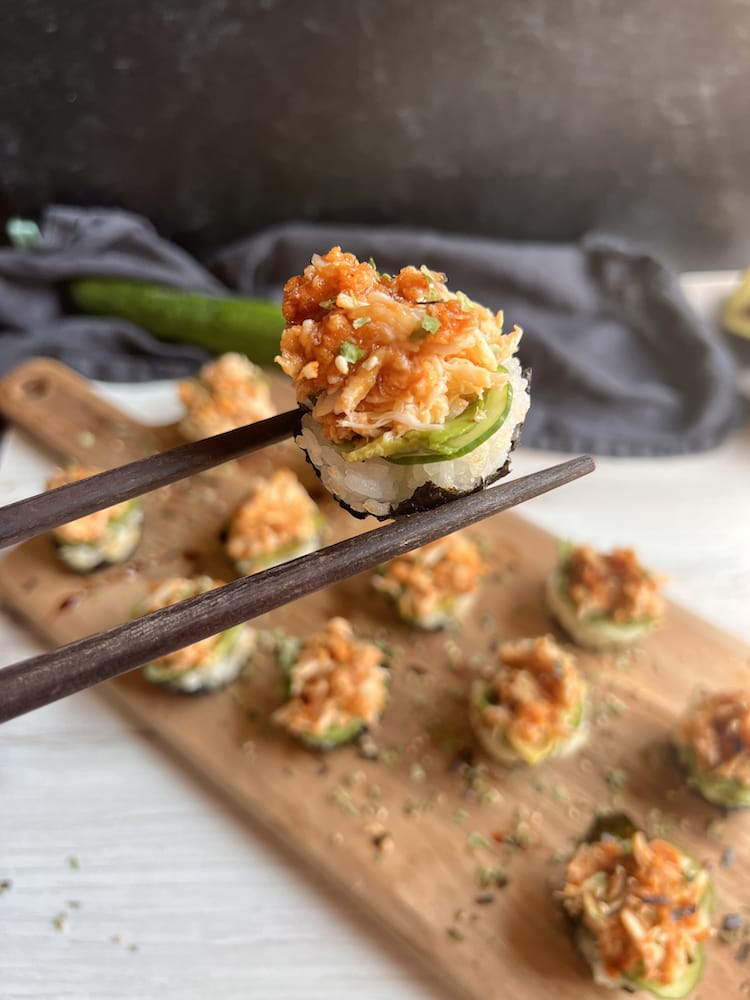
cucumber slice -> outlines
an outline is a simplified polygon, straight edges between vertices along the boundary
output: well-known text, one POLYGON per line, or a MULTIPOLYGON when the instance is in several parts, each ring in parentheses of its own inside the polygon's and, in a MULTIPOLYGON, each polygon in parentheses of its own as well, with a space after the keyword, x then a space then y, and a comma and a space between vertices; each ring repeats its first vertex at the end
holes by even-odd
POLYGON ((481 397, 470 405, 457 417, 445 423, 441 428, 431 431, 410 431, 399 437, 382 436, 343 453, 348 461, 357 462, 376 457, 382 457, 395 464, 425 464, 459 458, 474 450, 499 430, 510 412, 513 398, 512 386, 508 382, 502 386, 491 388, 481 397))
POLYGON ((679 751, 682 762, 688 773, 689 782, 704 798, 713 803, 728 808, 750 808, 750 786, 736 778, 721 777, 709 772, 702 770, 698 767, 696 755, 690 746, 678 746, 679 751))
POLYGON ((680 1000, 690 994, 697 986, 701 978, 705 963, 704 952, 701 945, 697 945, 692 960, 685 965, 683 969, 671 984, 659 984, 630 975, 623 976, 623 980, 637 989, 646 991, 664 1000, 680 1000))

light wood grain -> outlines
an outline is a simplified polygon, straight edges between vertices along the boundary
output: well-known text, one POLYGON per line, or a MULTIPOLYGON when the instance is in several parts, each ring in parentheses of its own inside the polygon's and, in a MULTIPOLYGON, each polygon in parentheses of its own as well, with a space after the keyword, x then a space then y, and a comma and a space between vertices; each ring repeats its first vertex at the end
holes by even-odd
MULTIPOLYGON (((543 768, 534 776, 487 766, 474 746, 466 721, 465 698, 472 676, 490 658, 498 637, 544 632, 552 628, 541 600, 542 582, 553 558, 555 539, 519 518, 506 513, 478 532, 491 552, 495 573, 461 635, 419 635, 394 621, 389 608, 371 594, 367 580, 359 577, 269 616, 258 625, 302 634, 330 614, 345 613, 362 629, 387 638, 396 651, 393 699, 377 739, 386 760, 364 761, 353 747, 323 758, 300 749, 269 728, 267 718, 279 695, 271 656, 259 657, 242 682, 211 698, 181 699, 151 688, 135 675, 107 687, 107 694, 165 740, 275 837, 282 839, 424 957, 442 979, 469 997, 499 995, 526 1000, 553 991, 561 997, 598 996, 564 934, 550 891, 560 872, 550 859, 584 829, 593 811, 613 798, 604 778, 610 767, 622 768, 631 778, 621 803, 649 828, 663 823, 665 813, 678 824, 673 838, 710 861, 717 859, 721 846, 706 836, 706 825, 719 814, 686 791, 663 741, 673 720, 697 685, 743 683, 747 672, 749 649, 673 605, 664 626, 636 654, 581 658, 595 688, 598 720, 590 747, 576 760, 543 768), (506 864, 510 881, 490 905, 477 904, 476 869, 489 864, 506 864), (491 839, 512 829, 521 807, 541 842, 523 851, 491 839), (480 795, 456 762, 462 751, 472 751, 479 767, 480 795), (381 858, 372 840, 383 828, 392 836, 395 850, 381 858)), ((217 526, 228 513, 224 497, 240 487, 245 471, 234 468, 223 479, 163 500, 172 510, 138 552, 136 574, 123 567, 83 580, 56 568, 50 546, 40 539, 11 553, 0 568, 0 586, 7 599, 48 638, 60 642, 113 622, 137 599, 148 577, 171 571, 229 569, 216 550, 217 526), (180 525, 186 518, 191 528, 174 540, 164 538, 167 525, 180 525)), ((746 893, 744 868, 750 854, 741 814, 728 820, 737 857, 731 886, 723 882, 720 911, 737 910, 746 893)), ((703 993, 722 996, 737 986, 738 970, 730 951, 713 944, 703 993)), ((358 526, 332 510, 332 533, 358 526)))

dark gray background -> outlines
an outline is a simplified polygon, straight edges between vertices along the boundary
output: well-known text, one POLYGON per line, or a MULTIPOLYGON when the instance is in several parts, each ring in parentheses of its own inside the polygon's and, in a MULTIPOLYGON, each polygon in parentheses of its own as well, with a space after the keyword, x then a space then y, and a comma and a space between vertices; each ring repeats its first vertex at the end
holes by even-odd
POLYGON ((680 268, 734 266, 750 262, 750 0, 450 0, 431 2, 392 0, 65 0, 6 0, 0 6, 0 190, 6 211, 32 212, 48 201, 117 205, 149 215, 167 235, 200 252, 275 221, 295 218, 412 224, 513 238, 570 240, 593 228, 633 236, 662 251, 680 268))

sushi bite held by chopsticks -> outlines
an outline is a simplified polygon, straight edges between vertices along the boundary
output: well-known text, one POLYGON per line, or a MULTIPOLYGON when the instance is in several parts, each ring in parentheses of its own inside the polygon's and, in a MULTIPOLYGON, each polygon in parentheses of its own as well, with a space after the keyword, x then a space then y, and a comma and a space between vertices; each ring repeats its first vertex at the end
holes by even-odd
POLYGON ((303 414, 301 432, 296 439, 330 493, 355 516, 373 515, 379 519, 431 507, 491 483, 509 471, 508 457, 516 442, 529 405, 528 385, 515 354, 522 331, 517 327, 504 335, 501 316, 447 288, 444 274, 409 266, 392 277, 334 246, 325 256, 315 255, 304 273, 287 281, 282 307, 287 324, 281 339, 280 366, 292 379, 303 414))

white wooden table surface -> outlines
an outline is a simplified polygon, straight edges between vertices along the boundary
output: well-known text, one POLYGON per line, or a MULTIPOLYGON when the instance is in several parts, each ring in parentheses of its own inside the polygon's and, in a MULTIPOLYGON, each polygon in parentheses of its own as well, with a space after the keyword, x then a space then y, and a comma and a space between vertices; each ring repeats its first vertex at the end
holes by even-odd
MULTIPOLYGON (((11 880, 11 888, 0 892, 0 996, 3 1000, 84 998, 218 1000, 305 998, 309 1000, 427 1000, 445 996, 442 987, 417 962, 229 808, 225 802, 93 692, 86 692, 0 727, 0 882, 11 880)), ((744 425, 716 452, 659 461, 600 459, 594 476, 526 505, 523 514, 558 534, 606 546, 634 543, 645 562, 671 575, 670 595, 750 643, 750 426, 744 425)), ((6 435, 0 460, 0 503, 41 490, 49 466, 47 460, 16 432, 6 435)), ((178 413, 172 385, 101 387, 118 404, 157 423, 171 419, 178 413)), ((686 276, 686 288, 696 307, 711 316, 734 275, 686 276)), ((40 650, 27 630, 0 614, 0 664, 9 663, 40 650)), ((521 449, 514 462, 514 473, 530 472, 564 456, 521 449)))

